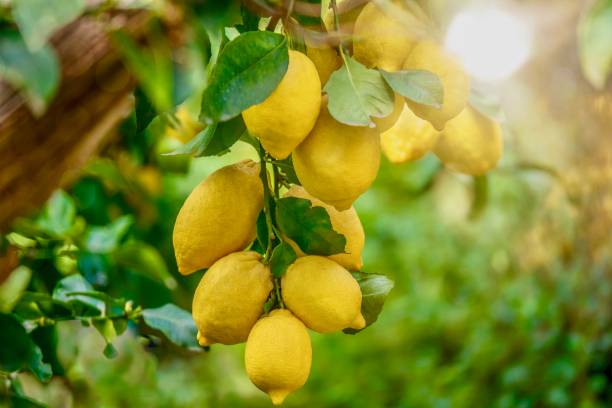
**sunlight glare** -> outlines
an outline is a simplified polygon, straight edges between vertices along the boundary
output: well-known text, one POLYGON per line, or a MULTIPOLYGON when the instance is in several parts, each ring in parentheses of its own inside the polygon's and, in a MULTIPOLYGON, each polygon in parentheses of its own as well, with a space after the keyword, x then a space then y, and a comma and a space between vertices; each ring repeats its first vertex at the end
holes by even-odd
POLYGON ((525 64, 531 52, 532 35, 527 26, 517 17, 504 11, 488 9, 490 10, 467 10, 457 15, 452 22, 448 31, 446 41, 447 48, 462 60, 468 72, 478 79, 485 81, 497 81, 508 77, 525 64))

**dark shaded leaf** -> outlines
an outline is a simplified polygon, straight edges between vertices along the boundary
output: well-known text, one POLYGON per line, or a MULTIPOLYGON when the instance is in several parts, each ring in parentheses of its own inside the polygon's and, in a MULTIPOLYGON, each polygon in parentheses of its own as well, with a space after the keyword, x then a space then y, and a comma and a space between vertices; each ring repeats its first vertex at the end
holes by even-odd
POLYGON ((265 213, 263 210, 259 213, 256 224, 257 239, 261 247, 263 248, 264 252, 267 248, 268 244, 268 233, 269 233, 267 224, 266 219, 265 213))
POLYGON ((293 248, 287 242, 282 242, 274 248, 270 261, 270 265, 271 271, 273 276, 277 277, 281 277, 286 271, 289 266, 296 260, 297 256, 293 248))
POLYGON ((96 316, 105 312, 105 301, 96 297, 79 294, 76 293, 82 293, 95 292, 90 284, 84 279, 82 275, 76 274, 62 279, 57 283, 52 295, 53 299, 63 302, 69 305, 73 308, 75 315, 80 316, 96 316))
POLYGON ((225 46, 212 73, 210 82, 203 95, 202 101, 201 120, 209 124, 226 121, 239 115, 244 109, 261 102, 268 97, 285 75, 288 65, 288 47, 286 37, 271 32, 254 31, 243 34, 225 46))
POLYGON ((176 281, 172 276, 163 258, 155 247, 140 241, 133 241, 121 246, 114 254, 115 259, 118 265, 128 268, 135 272, 152 278, 161 282, 170 289, 175 289, 177 285, 176 281))
POLYGON ((274 163, 279 169, 282 175, 285 179, 289 183, 297 185, 301 185, 298 178, 293 165, 291 156, 283 160, 275 161, 274 163))
POLYGON ((344 252, 346 244, 346 238, 342 235, 333 230, 329 215, 325 209, 321 207, 313 207, 309 200, 293 197, 280 198, 277 203, 276 214, 278 225, 284 235, 294 241, 300 248, 304 252, 308 254, 327 256, 344 252))
POLYGON ((134 91, 135 101, 136 129, 138 133, 143 132, 157 115, 155 108, 149 99, 140 87, 134 91))
POLYGON ((349 57, 344 65, 333 73, 324 88, 328 95, 328 109, 331 115, 338 121, 345 124, 355 126, 374 126, 371 118, 380 118, 388 116, 394 110, 394 94, 377 70, 369 69, 353 59, 349 57))
POLYGON ((164 155, 175 155, 188 154, 197 157, 219 155, 227 153, 234 143, 238 141, 245 131, 246 127, 240 115, 228 121, 209 125, 186 144, 174 151, 169 153, 164 153, 164 155))
POLYGON ((430 71, 420 70, 409 70, 393 72, 388 72, 380 70, 384 79, 395 92, 420 104, 431 106, 440 109, 444 100, 444 89, 439 77, 430 71))
POLYGON ((52 373, 50 365, 44 363, 42 359, 42 353, 40 349, 32 340, 20 322, 14 315, 8 314, 0 314, 0 327, 2 327, 0 335, 0 367, 3 371, 11 372, 23 369, 28 369, 38 377, 42 381, 48 381, 51 377, 52 373))
MULTIPOLYGON (((370 274, 359 272, 354 272, 353 275, 358 282, 360 286, 362 294, 362 301, 361 312, 366 322, 366 328, 376 321, 383 307, 388 295, 394 286, 394 282, 384 275, 370 274)), ((345 329, 343 333, 353 334, 357 333, 362 330, 349 329, 345 329)))
POLYGON ((180 308, 173 304, 167 304, 161 307, 153 309, 144 309, 142 315, 146 324, 150 327, 161 331, 172 342, 182 347, 195 348, 199 347, 196 341, 197 330, 190 313, 180 308))
POLYGON ((113 343, 107 343, 103 351, 103 354, 106 358, 111 359, 115 358, 118 354, 117 350, 116 349, 112 344, 113 343))

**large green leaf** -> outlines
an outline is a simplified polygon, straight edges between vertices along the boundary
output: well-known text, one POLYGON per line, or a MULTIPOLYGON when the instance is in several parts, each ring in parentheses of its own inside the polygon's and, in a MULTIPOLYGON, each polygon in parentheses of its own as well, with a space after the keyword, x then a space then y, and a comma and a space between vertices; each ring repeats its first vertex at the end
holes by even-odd
POLYGON ((54 51, 46 45, 35 51, 30 51, 20 36, 18 32, 3 30, 0 35, 0 78, 5 80, 17 89, 23 92, 29 107, 35 115, 41 115, 57 90, 60 79, 59 63, 54 51))
POLYGON ((349 57, 341 68, 332 74, 324 89, 328 95, 328 109, 331 115, 339 122, 355 126, 375 126, 371 118, 381 118, 387 116, 394 110, 394 94, 377 70, 369 69, 353 59, 349 57))
POLYGON ((153 309, 144 309, 142 313, 145 323, 150 327, 161 331, 169 340, 182 347, 195 348, 199 347, 196 341, 197 330, 190 313, 180 308, 173 304, 167 304, 161 307, 153 309))
POLYGON ((392 89, 399 94, 417 103, 439 108, 442 106, 444 98, 444 88, 438 76, 431 72, 423 70, 408 70, 404 71, 390 72, 381 71, 382 76, 392 89))
POLYGON ((589 82, 595 87, 600 90, 604 89, 608 78, 612 69, 612 0, 598 0, 580 22, 578 33, 579 41, 580 60, 583 72, 589 82))
MULTIPOLYGON (((358 282, 360 286, 362 294, 362 299, 361 312, 366 322, 366 328, 376 321, 383 307, 388 295, 394 286, 394 282, 385 276, 376 274, 370 274, 359 272, 354 272, 353 275, 358 282)), ((362 330, 346 329, 343 331, 348 334, 354 334, 362 330)))
POLYGON ((244 109, 261 102, 267 98, 277 86, 285 74, 288 66, 288 47, 286 38, 281 35, 268 32, 256 31, 245 33, 226 45, 221 53, 211 76, 210 82, 203 95, 202 102, 201 119, 209 124, 226 121, 240 114, 244 109))
POLYGON ((276 210, 276 217, 279 227, 284 235, 294 241, 300 248, 306 254, 327 256, 345 252, 346 238, 333 229, 328 213, 324 208, 312 206, 310 201, 305 199, 293 197, 286 197, 278 200, 276 210))
POLYGON ((175 155, 188 154, 196 157, 221 155, 229 151, 233 144, 240 139, 246 128, 241 116, 238 116, 228 121, 209 125, 194 137, 191 141, 172 152, 168 153, 164 153, 164 155, 175 155))
POLYGON ((13 16, 28 46, 32 50, 37 50, 44 46, 48 39, 55 31, 76 18, 84 11, 86 4, 86 0, 18 0, 13 2, 13 16))
POLYGON ((0 327, 2 328, 0 336, 0 369, 6 372, 10 372, 24 369, 28 369, 38 377, 42 381, 48 381, 52 374, 50 365, 44 363, 42 353, 40 349, 32 340, 21 323, 14 315, 8 314, 0 313, 0 327))

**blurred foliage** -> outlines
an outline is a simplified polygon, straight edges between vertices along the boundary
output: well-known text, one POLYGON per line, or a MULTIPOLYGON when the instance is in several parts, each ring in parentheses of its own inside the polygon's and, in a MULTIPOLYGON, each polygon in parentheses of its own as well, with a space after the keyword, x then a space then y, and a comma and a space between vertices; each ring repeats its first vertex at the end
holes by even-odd
MULTIPOLYGON (((612 265, 612 162, 610 141, 600 136, 609 133, 609 96, 596 96, 602 103, 577 105, 593 95, 569 96, 531 85, 529 76, 513 86, 503 101, 507 109, 506 152, 501 168, 485 179, 475 180, 447 172, 432 155, 410 165, 393 166, 384 160, 374 187, 355 204, 367 234, 364 271, 387 275, 396 283, 376 324, 353 336, 311 334, 314 354, 312 373, 306 386, 286 401, 287 407, 612 407, 612 265), (575 115, 554 111, 555 103, 568 106, 575 115)), ((214 169, 258 154, 248 143, 238 142, 227 155, 223 145, 204 158, 159 154, 187 147, 168 134, 177 129, 177 104, 196 118, 210 66, 225 38, 224 21, 241 20, 235 2, 192 1, 184 15, 187 32, 178 46, 167 45, 163 24, 157 26, 150 48, 140 49, 120 35, 116 39, 140 82, 134 111, 118 130, 120 137, 87 165, 78 179, 63 191, 57 191, 39 213, 18 221, 0 243, 0 345, 21 344, 24 352, 13 356, 0 352, 0 406, 38 406, 33 400, 52 407, 106 407, 129 406, 166 407, 265 407, 270 403, 249 381, 243 369, 243 346, 213 347, 207 352, 193 352, 193 331, 188 314, 192 293, 201 275, 179 276, 172 251, 172 229, 178 209, 192 188, 214 169), (16 314, 23 324, 16 324, 9 312, 16 314)), ((49 84, 39 87, 33 81, 51 77, 18 70, 22 84, 49 98, 49 84)), ((46 37, 49 27, 19 45, 18 56, 46 37)), ((253 15, 242 9, 242 29, 253 28, 253 15)), ((210 148, 203 135, 189 150, 210 148)), ((7 64, 3 58, 5 36, 0 36, 0 64, 7 64)), ((572 83, 582 82, 578 68, 573 66, 572 83)), ((385 282, 370 282, 375 290, 386 290, 385 282)), ((553 64, 541 68, 549 78, 553 64)))

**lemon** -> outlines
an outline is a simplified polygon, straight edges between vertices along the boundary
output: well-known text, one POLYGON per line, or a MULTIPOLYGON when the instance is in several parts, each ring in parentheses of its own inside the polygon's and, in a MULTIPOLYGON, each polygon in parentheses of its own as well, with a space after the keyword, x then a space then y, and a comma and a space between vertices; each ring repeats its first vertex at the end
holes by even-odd
POLYGON ((468 100, 470 89, 470 80, 460 63, 446 52, 443 48, 433 41, 423 41, 415 46, 404 62, 403 68, 407 70, 424 70, 429 71, 437 75, 442 83, 444 92, 442 105, 440 109, 430 106, 420 104, 408 99, 406 100, 408 105, 416 115, 430 122, 438 130, 442 130, 447 121, 459 114, 465 107, 468 100))
POLYGON ((188 197, 179 212, 175 224, 173 234, 173 243, 179 272, 186 275, 201 269, 210 267, 215 261, 228 254, 244 249, 255 238, 255 225, 257 217, 263 206, 263 187, 258 175, 260 165, 250 160, 246 160, 220 169, 211 174, 194 189, 188 197))
POLYGON ((251 251, 233 253, 222 258, 216 262, 212 266, 203 276, 195 292, 192 307, 192 312, 195 324, 198 329, 198 341, 203 347, 214 343, 235 344, 246 340, 251 329, 263 312, 263 307, 273 287, 272 278, 269 268, 263 265, 259 254, 251 251))
POLYGON ((368 189, 376 177, 380 162, 380 143, 379 132, 375 129, 364 127, 356 127, 345 125, 336 121, 329 113, 324 103, 316 124, 309 136, 298 147, 294 152, 292 157, 295 170, 302 186, 313 196, 341 211, 348 209, 359 196, 368 189))
POLYGON ((435 130, 430 123, 418 117, 406 106, 405 106, 397 122, 392 128, 381 134, 381 144, 382 150, 391 163, 402 163, 419 159, 432 149, 437 141, 439 136, 439 132, 435 130))
POLYGON ((379 68, 391 72, 400 70, 407 56, 418 40, 425 35, 426 26, 410 12, 399 6, 402 2, 394 1, 395 4, 390 4, 383 8, 373 3, 366 4, 356 20, 353 35, 354 39, 353 50, 354 58, 369 68, 379 68))
POLYGON ((306 256, 297 259, 287 270, 281 281, 282 296, 285 304, 307 327, 320 333, 327 333, 349 328, 360 329, 365 327, 365 321, 360 311, 361 307, 362 295, 359 285, 349 272, 337 263, 327 258, 319 256, 306 256))
POLYGON ((300 52, 289 50, 289 65, 285 75, 271 95, 261 103, 250 107, 242 113, 243 119, 250 134, 259 138, 265 150, 277 159, 284 159, 289 156, 296 146, 300 144, 312 129, 316 121, 321 106, 321 83, 314 63, 305 55, 300 52))
POLYGON ((394 106, 393 110, 390 114, 385 117, 381 118, 374 118, 372 119, 375 124, 378 131, 380 132, 384 132, 394 126, 398 120, 402 112, 405 105, 405 100, 400 94, 394 94, 394 106))
MULTIPOLYGON (((363 265, 362 258, 362 253, 365 242, 365 234, 361 223, 356 211, 352 206, 348 209, 344 211, 338 211, 332 206, 326 204, 311 195, 300 186, 294 186, 289 189, 285 195, 287 197, 296 197, 306 199, 310 201, 314 207, 321 207, 325 209, 329 216, 333 229, 337 232, 345 236, 346 240, 345 253, 330 256, 328 257, 349 270, 360 270, 363 265)), ((299 256, 304 256, 304 254, 296 244, 292 241, 288 240, 291 245, 299 256)))
POLYGON ((434 152, 446 166, 455 171, 471 175, 481 175, 495 167, 502 154, 502 133, 500 125, 468 105, 464 111, 455 118, 448 122, 435 147, 434 152))
POLYGON ((176 117, 178 121, 178 125, 176 127, 168 126, 165 133, 169 137, 178 140, 184 144, 188 142, 205 127, 197 121, 184 104, 178 107, 176 113, 176 117))
POLYGON ((311 366, 312 356, 310 337, 303 323, 288 310, 284 309, 277 309, 259 320, 252 329, 248 337, 245 350, 245 363, 247 374, 254 385, 268 394, 275 405, 280 405, 289 394, 302 387, 308 378, 311 366))
POLYGON ((323 46, 316 47, 312 46, 307 46, 307 55, 314 64, 317 70, 322 87, 326 84, 331 74, 342 66, 342 60, 334 48, 323 46))
MULTIPOLYGON (((338 18, 339 20, 340 30, 343 34, 350 35, 353 33, 355 22, 365 5, 353 6, 356 2, 349 0, 337 0, 338 18)), ((323 17, 323 25, 327 31, 335 31, 335 19, 332 7, 328 8, 323 17)))

